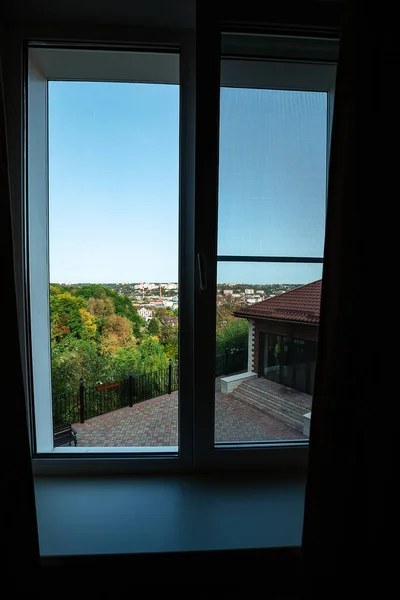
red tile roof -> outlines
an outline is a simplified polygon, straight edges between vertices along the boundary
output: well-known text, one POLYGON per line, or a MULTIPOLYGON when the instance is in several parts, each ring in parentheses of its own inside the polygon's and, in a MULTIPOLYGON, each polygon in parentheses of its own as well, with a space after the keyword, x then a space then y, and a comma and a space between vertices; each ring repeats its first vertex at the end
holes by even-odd
POLYGON ((300 322, 314 324, 319 324, 321 292, 321 286, 322 280, 318 280, 277 296, 272 297, 248 307, 242 308, 233 314, 238 317, 251 318, 271 319, 300 322))

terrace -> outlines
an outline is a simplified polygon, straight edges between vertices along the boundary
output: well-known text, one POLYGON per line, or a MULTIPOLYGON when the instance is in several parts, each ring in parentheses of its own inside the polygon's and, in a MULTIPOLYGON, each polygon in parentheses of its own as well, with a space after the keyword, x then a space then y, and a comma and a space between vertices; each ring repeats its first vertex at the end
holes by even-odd
MULTIPOLYGON (((252 442, 274 440, 287 440, 308 439, 303 433, 300 418, 297 422, 285 411, 288 404, 288 392, 286 388, 265 380, 256 379, 243 383, 230 394, 221 393, 221 377, 216 379, 216 413, 215 436, 216 442, 252 442), (279 414, 277 407, 280 398, 283 409, 279 414), (272 404, 268 404, 268 396, 273 399, 272 404)), ((73 425, 77 432, 78 447, 178 446, 178 391, 174 391, 170 394, 166 394, 92 418, 73 425)), ((289 402, 293 410, 300 415, 311 409, 311 397, 297 392, 291 395, 289 402)))

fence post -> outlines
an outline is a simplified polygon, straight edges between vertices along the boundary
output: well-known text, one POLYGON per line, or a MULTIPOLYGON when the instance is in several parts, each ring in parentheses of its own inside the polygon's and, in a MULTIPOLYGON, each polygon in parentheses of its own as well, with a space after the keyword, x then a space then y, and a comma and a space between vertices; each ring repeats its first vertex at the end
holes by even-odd
POLYGON ((84 424, 84 381, 81 377, 80 382, 80 387, 79 391, 80 401, 80 423, 84 424))
POLYGON ((229 349, 227 346, 225 349, 225 376, 229 375, 229 349))
POLYGON ((172 359, 170 359, 169 362, 168 381, 168 394, 171 394, 172 390, 172 359))
POLYGON ((137 383, 138 377, 136 376, 134 377, 132 377, 132 403, 135 403, 135 399, 137 395, 137 383))
POLYGON ((132 374, 129 375, 128 384, 128 397, 129 407, 132 407, 133 405, 133 379, 132 374))

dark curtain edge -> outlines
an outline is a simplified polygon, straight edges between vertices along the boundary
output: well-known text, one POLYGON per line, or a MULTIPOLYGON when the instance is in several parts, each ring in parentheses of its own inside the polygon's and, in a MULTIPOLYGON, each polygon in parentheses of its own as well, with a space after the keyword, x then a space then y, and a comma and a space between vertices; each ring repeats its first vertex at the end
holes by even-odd
POLYGON ((6 52, 5 35, 5 27, 0 25, 1 44, 0 65, 0 239, 3 290, 2 297, 2 312, 8 316, 3 321, 3 343, 6 350, 6 368, 2 378, 2 391, 3 421, 2 434, 6 455, 3 463, 4 503, 2 512, 3 522, 2 542, 6 550, 7 564, 6 576, 22 575, 37 568, 39 564, 39 548, 34 489, 27 421, 27 416, 21 359, 21 354, 15 286, 13 239, 11 213, 11 202, 17 200, 11 198, 9 172, 9 161, 7 139, 6 111, 4 87, 4 59, 6 52))

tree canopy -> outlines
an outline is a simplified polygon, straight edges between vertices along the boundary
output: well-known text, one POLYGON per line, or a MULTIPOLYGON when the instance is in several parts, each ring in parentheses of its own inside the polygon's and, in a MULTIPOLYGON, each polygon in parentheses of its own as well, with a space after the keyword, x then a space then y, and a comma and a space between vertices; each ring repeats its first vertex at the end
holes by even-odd
MULTIPOLYGON (((84 379, 86 385, 92 385, 120 380, 130 374, 138 374, 167 368, 169 360, 178 361, 179 324, 167 319, 177 315, 177 311, 169 308, 156 309, 148 324, 140 317, 130 298, 99 284, 90 284, 70 286, 50 284, 50 310, 53 394, 78 390, 80 377, 84 379)), ((226 347, 240 349, 247 345, 247 320, 234 318, 232 313, 236 306, 227 303, 217 313, 217 330, 216 353, 221 354, 226 347)))

